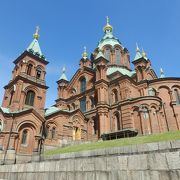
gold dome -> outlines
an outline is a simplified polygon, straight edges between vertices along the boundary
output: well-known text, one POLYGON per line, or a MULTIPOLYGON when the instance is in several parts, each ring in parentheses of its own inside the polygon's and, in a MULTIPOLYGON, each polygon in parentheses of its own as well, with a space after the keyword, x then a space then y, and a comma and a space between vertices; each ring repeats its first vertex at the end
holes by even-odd
POLYGON ((136 52, 140 52, 140 50, 137 43, 136 44, 136 52))
POLYGON ((108 31, 112 32, 113 28, 109 23, 109 17, 107 16, 106 18, 107 22, 103 29, 104 29, 104 32, 108 31))

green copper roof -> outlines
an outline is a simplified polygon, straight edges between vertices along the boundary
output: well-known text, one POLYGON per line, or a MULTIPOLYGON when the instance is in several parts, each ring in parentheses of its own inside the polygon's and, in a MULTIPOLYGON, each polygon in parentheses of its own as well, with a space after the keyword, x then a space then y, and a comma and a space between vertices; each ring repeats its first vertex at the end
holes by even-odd
POLYGON ((136 45, 136 54, 134 60, 134 61, 139 59, 143 57, 141 52, 139 48, 137 42, 136 45))
POLYGON ((106 31, 103 37, 99 42, 98 44, 98 48, 100 49, 104 46, 107 45, 111 45, 113 47, 116 45, 120 45, 122 48, 122 45, 120 41, 116 38, 114 37, 112 32, 110 31, 106 31))
POLYGON ((34 38, 30 45, 29 46, 26 50, 31 53, 34 54, 34 55, 39 57, 40 58, 45 60, 46 58, 45 57, 42 53, 38 40, 40 36, 39 35, 39 27, 36 27, 36 31, 33 35, 33 39, 34 38))
POLYGON ((46 116, 48 116, 60 111, 63 112, 61 111, 66 112, 71 112, 75 110, 71 110, 61 109, 54 106, 52 106, 53 107, 49 107, 47 110, 46 108, 45 115, 46 116))
POLYGON ((47 116, 59 111, 60 111, 60 109, 54 106, 53 106, 49 108, 48 108, 45 113, 45 116, 47 116))
POLYGON ((100 57, 106 58, 105 57, 102 52, 103 51, 99 51, 95 59, 98 59, 100 57))
POLYGON ((103 46, 107 45, 111 45, 113 48, 115 45, 119 45, 123 48, 121 43, 118 39, 113 36, 113 32, 111 31, 113 31, 113 27, 109 24, 109 17, 106 17, 106 21, 107 21, 105 26, 104 27, 104 35, 102 39, 98 42, 98 47, 100 50, 103 46))
POLYGON ((114 73, 115 72, 119 72, 123 75, 128 75, 126 76, 132 77, 135 73, 135 71, 130 71, 125 68, 121 67, 108 67, 107 71, 107 75, 110 75, 114 73))
POLYGON ((64 80, 68 81, 68 80, 65 74, 63 73, 60 78, 59 80, 63 79, 64 80))
POLYGON ((68 81, 68 80, 65 73, 66 69, 65 71, 65 67, 63 67, 62 72, 62 74, 60 78, 59 79, 59 80, 63 80, 61 79, 68 81))
POLYGON ((134 61, 138 59, 142 58, 142 54, 138 51, 137 51, 135 56, 134 61))
POLYGON ((26 111, 27 110, 32 108, 29 107, 25 108, 21 110, 15 111, 10 111, 10 109, 8 108, 0 107, 3 112, 8 114, 11 113, 15 114, 26 111))
POLYGON ((27 51, 33 52, 34 54, 38 53, 41 57, 43 55, 40 48, 39 43, 37 39, 33 39, 33 40, 27 49, 27 51))
POLYGON ((3 112, 6 113, 10 113, 10 109, 8 108, 0 107, 3 112))

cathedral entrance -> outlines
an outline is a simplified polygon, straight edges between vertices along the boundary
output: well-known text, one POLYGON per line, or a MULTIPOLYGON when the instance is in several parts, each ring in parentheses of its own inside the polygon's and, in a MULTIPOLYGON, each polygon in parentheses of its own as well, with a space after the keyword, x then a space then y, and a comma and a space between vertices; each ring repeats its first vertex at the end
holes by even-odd
POLYGON ((80 115, 82 114, 78 115, 80 114, 75 114, 74 117, 73 115, 71 120, 72 126, 71 125, 72 129, 72 140, 81 140, 85 138, 85 135, 86 133, 84 129, 85 129, 85 124, 83 123, 85 123, 83 118, 85 118, 80 115))
POLYGON ((81 140, 81 129, 78 127, 74 127, 73 130, 73 140, 81 140))

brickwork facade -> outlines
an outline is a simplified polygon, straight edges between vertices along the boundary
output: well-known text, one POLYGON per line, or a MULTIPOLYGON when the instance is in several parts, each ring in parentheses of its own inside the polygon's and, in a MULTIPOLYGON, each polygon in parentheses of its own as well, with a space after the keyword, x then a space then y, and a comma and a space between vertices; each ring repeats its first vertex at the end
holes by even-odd
MULTIPOLYGON (((104 28, 104 37, 99 41, 98 46, 91 55, 90 59, 85 49, 81 60, 79 68, 70 81, 68 81, 64 73, 61 79, 57 81, 58 93, 58 97, 54 106, 45 109, 45 102, 47 86, 45 81, 46 67, 48 63, 42 54, 38 46, 29 48, 14 61, 15 66, 12 75, 12 79, 5 87, 4 97, 0 111, 0 142, 1 160, 10 152, 14 151, 15 155, 30 155, 41 151, 42 145, 53 146, 61 145, 63 141, 86 140, 96 140, 102 137, 103 134, 118 133, 126 131, 135 132, 140 135, 156 133, 160 133, 168 131, 175 131, 180 129, 180 78, 174 77, 164 77, 158 78, 151 66, 151 62, 146 56, 145 52, 141 52, 137 46, 136 56, 132 62, 134 65, 134 71, 130 67, 130 58, 128 50, 124 48, 118 39, 113 36, 111 25, 108 22, 104 28)), ((35 43, 38 43, 38 39, 35 35, 35 43)))

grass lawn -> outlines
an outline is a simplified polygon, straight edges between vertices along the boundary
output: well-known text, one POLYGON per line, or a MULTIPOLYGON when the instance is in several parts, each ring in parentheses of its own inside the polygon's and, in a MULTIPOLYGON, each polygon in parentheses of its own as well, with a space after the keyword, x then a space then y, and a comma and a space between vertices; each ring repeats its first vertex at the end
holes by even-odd
POLYGON ((180 131, 177 131, 173 132, 169 132, 158 134, 143 136, 129 138, 117 139, 118 140, 101 141, 92 143, 84 144, 69 146, 61 148, 53 149, 55 150, 50 150, 45 152, 45 155, 49 156, 50 155, 60 154, 73 152, 77 152, 87 150, 91 150, 98 149, 115 147, 131 145, 138 144, 150 143, 155 142, 171 140, 176 140, 180 139, 180 131))

